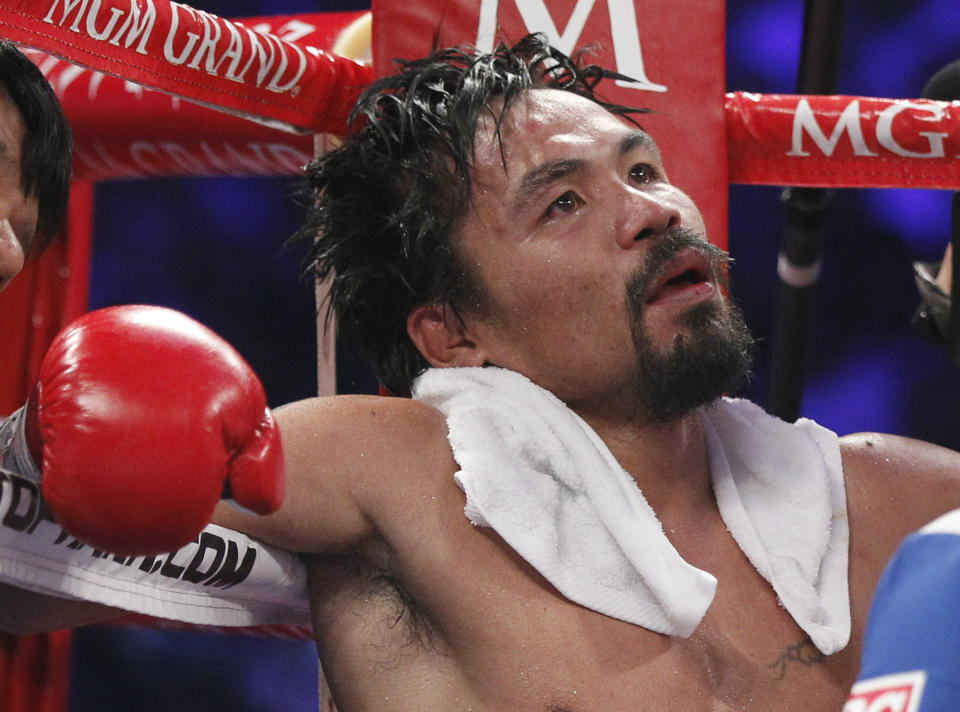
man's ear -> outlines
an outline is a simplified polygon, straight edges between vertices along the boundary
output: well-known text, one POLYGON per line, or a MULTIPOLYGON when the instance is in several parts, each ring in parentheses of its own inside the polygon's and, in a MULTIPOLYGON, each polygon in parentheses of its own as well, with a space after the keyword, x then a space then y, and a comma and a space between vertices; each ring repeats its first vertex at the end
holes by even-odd
POLYGON ((430 365, 436 367, 469 366, 482 366, 485 360, 481 351, 467 332, 467 327, 453 308, 447 304, 427 304, 415 308, 409 315, 407 321, 407 331, 414 344, 430 365))

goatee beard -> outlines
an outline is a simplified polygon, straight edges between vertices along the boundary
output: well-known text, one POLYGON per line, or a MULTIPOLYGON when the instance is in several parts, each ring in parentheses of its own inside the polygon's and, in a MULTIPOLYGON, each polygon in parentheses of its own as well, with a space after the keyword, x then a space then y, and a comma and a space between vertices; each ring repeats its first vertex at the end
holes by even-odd
POLYGON ((679 316, 677 322, 678 331, 671 345, 665 347, 656 345, 642 322, 649 291, 656 276, 680 250, 694 249, 710 257, 715 281, 725 271, 728 261, 726 254, 694 232, 682 228, 669 232, 650 247, 644 266, 632 276, 627 289, 627 306, 632 318, 632 336, 637 362, 635 394, 646 415, 653 420, 666 423, 675 421, 702 405, 711 403, 724 394, 734 394, 750 380, 755 344, 740 310, 733 303, 710 301, 697 304, 679 316))

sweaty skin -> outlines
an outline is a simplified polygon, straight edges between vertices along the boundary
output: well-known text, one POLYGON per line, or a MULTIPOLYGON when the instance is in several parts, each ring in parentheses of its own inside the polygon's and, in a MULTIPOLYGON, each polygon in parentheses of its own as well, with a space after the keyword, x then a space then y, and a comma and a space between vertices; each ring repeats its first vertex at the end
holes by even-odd
MULTIPOLYGON (((503 126, 503 153, 485 123, 478 134, 473 203, 456 236, 456 245, 486 287, 483 303, 458 319, 431 305, 414 311, 407 322, 411 337, 434 367, 495 364, 518 370, 559 396, 592 425, 643 491, 681 555, 718 578, 717 596, 700 626, 688 639, 669 637, 601 615, 566 600, 491 531, 468 522, 442 414, 410 399, 353 396, 302 401, 277 410, 288 466, 288 495, 280 513, 256 519, 222 507, 217 521, 300 553, 307 563, 318 651, 340 711, 606 712, 624 710, 835 712, 841 709, 857 672, 861 635, 871 595, 883 567, 901 538, 939 513, 960 506, 960 455, 928 444, 890 436, 862 435, 843 438, 842 451, 850 520, 850 583, 853 629, 851 645, 827 658, 812 645, 736 545, 721 521, 711 489, 704 438, 695 416, 664 424, 652 421, 630 388, 638 370, 623 287, 658 237, 678 226, 702 233, 702 220, 690 199, 668 181, 654 143, 596 106, 571 94, 538 89, 521 96, 503 126)), ((711 301, 722 315, 727 298, 710 275, 688 286, 664 291, 639 317, 659 349, 695 335, 679 318, 696 305, 711 301)))
MULTIPOLYGON (((890 436, 860 436, 843 441, 851 522, 851 592, 854 643, 826 659, 811 644, 727 534, 708 492, 687 498, 658 497, 657 509, 668 536, 685 558, 719 578, 717 596, 701 625, 689 639, 671 638, 593 612, 565 600, 488 529, 472 526, 463 514, 464 497, 452 480, 457 467, 446 444, 443 417, 428 407, 409 400, 353 397, 301 402, 277 413, 287 442, 291 473, 312 472, 292 483, 289 510, 270 522, 258 521, 260 537, 306 554, 318 650, 341 710, 542 710, 597 711, 615 709, 700 710, 839 710, 857 672, 860 634, 874 584, 901 535, 918 526, 946 501, 956 502, 957 454, 890 436)), ((650 438, 651 459, 664 461, 670 448, 650 438)), ((232 510, 223 522, 245 528, 232 510)), ((677 470, 685 488, 694 480, 677 470)))

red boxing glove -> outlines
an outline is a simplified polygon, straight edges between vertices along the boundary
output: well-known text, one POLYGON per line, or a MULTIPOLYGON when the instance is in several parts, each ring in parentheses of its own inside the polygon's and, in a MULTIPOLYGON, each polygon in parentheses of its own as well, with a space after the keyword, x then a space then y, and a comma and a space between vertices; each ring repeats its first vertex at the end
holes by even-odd
POLYGON ((56 521, 70 534, 100 549, 123 555, 147 555, 173 551, 192 541, 209 522, 215 505, 226 491, 242 506, 262 515, 277 510, 283 498, 284 465, 279 433, 257 376, 234 348, 210 330, 177 311, 153 306, 120 306, 93 311, 74 321, 57 336, 44 358, 37 387, 28 404, 27 439, 35 458, 42 447, 43 494, 56 521))

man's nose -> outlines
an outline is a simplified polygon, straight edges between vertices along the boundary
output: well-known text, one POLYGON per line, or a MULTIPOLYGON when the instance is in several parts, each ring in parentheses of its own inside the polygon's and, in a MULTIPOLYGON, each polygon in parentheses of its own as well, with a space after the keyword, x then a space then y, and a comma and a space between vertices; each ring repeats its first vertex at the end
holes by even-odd
POLYGON ((21 271, 25 258, 23 249, 8 220, 0 220, 0 291, 21 271))
POLYGON ((655 195, 651 193, 636 189, 630 190, 623 208, 625 222, 619 226, 617 233, 617 244, 624 249, 631 249, 648 238, 659 236, 670 230, 681 226, 682 218, 678 205, 667 197, 655 195))

